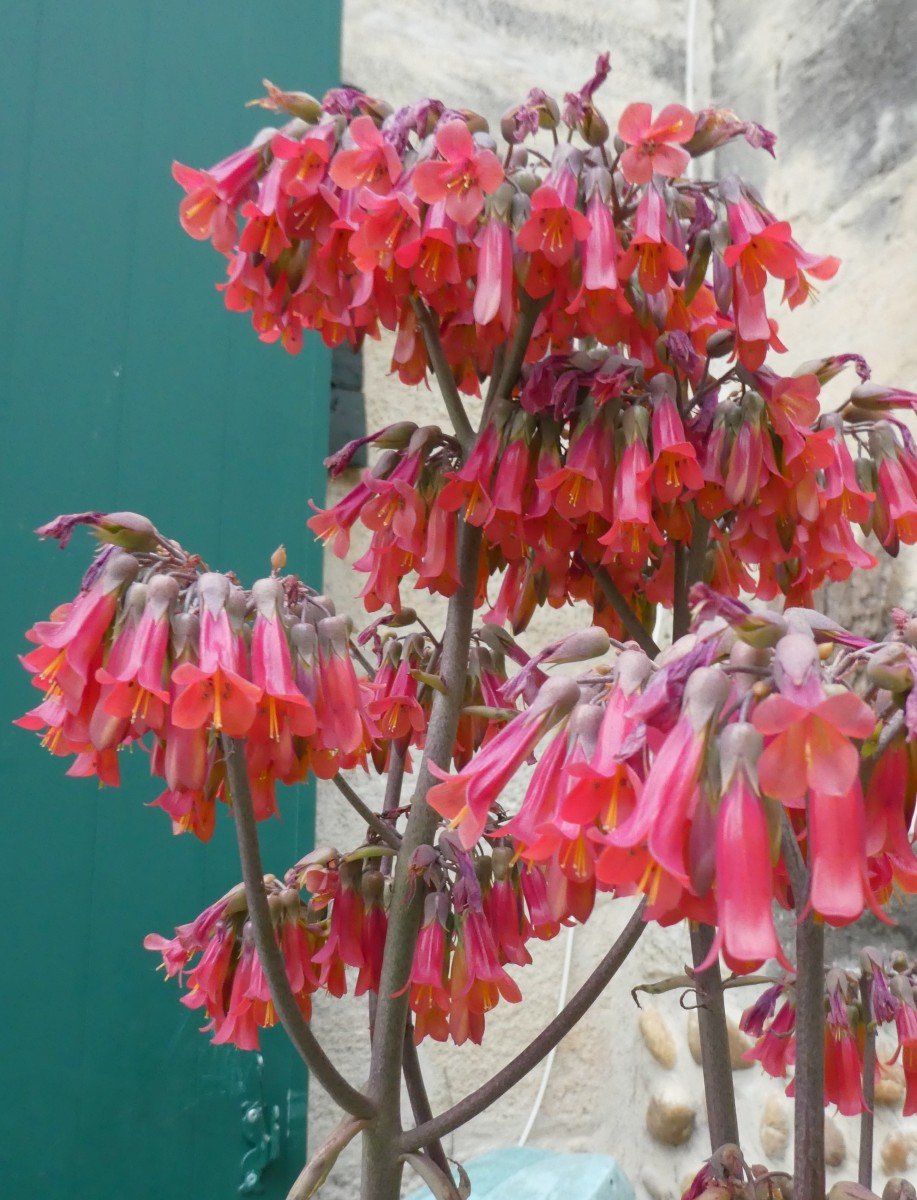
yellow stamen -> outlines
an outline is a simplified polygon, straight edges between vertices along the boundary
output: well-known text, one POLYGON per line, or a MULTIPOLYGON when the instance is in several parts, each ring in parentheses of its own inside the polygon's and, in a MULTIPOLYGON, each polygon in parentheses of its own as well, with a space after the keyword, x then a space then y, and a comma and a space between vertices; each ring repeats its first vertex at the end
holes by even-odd
POLYGON ((222 697, 221 691, 222 687, 222 683, 220 670, 218 668, 213 677, 212 683, 214 700, 213 727, 215 731, 219 732, 222 727, 222 715, 221 711, 222 697))

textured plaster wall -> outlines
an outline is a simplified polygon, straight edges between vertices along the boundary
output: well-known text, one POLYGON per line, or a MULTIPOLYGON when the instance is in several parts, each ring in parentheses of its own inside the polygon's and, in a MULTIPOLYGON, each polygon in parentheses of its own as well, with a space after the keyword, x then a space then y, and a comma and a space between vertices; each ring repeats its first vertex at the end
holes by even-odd
MULTIPOLYGON (((877 377, 917 388, 917 337, 910 335, 910 300, 917 290, 917 102, 915 9, 908 1, 773 0, 766 6, 700 0, 696 35, 695 104, 722 103, 771 127, 779 136, 777 163, 739 148, 728 161, 756 182, 774 208, 791 219, 803 245, 844 257, 840 281, 826 287, 823 301, 786 324, 789 363, 835 351, 861 350, 872 363, 877 377)), ((686 0, 647 0, 639 6, 611 0, 448 0, 436 7, 416 0, 346 0, 343 78, 397 104, 430 94, 457 106, 474 106, 492 121, 537 83, 558 96, 588 77, 598 51, 611 49, 613 73, 602 95, 609 118, 632 98, 658 104, 684 98, 686 0)), ((678 973, 690 954, 682 932, 650 929, 613 985, 560 1048, 531 1143, 557 1149, 614 1153, 633 1181, 641 1200, 676 1200, 683 1180, 709 1152, 703 1114, 701 1074, 689 1047, 690 1022, 674 994, 654 999, 643 1018, 627 997, 632 985, 678 973), (675 1148, 647 1133, 647 1117, 658 1132, 681 1130, 686 1139, 675 1148)), ((515 1054, 554 1014, 564 949, 563 938, 535 949, 536 964, 516 973, 526 998, 522 1006, 501 1006, 490 1018, 483 1048, 420 1047, 434 1112, 451 1104, 515 1054)), ((748 1153, 777 1169, 789 1163, 788 1105, 779 1086, 752 1068, 735 1074, 748 1153)), ((364 354, 368 429, 402 417, 425 423, 445 420, 428 389, 407 390, 388 375, 389 344, 368 343, 364 354)), ((537 1071, 484 1115, 449 1139, 446 1151, 459 1159, 518 1140, 539 1084, 537 1071)), ((366 1060, 365 1009, 349 1000, 316 1006, 315 1030, 355 1082, 366 1060)), ((917 1122, 900 1120, 900 1085, 892 1081, 877 1117, 879 1158, 892 1172, 917 1164, 917 1122)), ((589 925, 575 933, 571 989, 577 988, 629 915, 626 902, 601 905, 589 925)), ((880 621, 882 609, 911 591, 908 572, 886 571, 845 603, 847 615, 880 621)), ((350 846, 361 833, 333 788, 319 788, 318 841, 350 846)), ((337 559, 326 559, 326 589, 357 613, 355 577, 337 559)), ((836 1160, 847 1150, 841 1177, 855 1174, 856 1121, 835 1118, 831 1138, 836 1160)), ((351 1149, 322 1193, 332 1200, 355 1196, 357 1156, 351 1149)), ((338 1118, 316 1087, 310 1103, 310 1145, 317 1146, 338 1118)), ((531 645, 574 617, 552 612, 529 631, 531 645)), ((328 489, 331 502, 353 484, 344 477, 328 489)), ((359 779, 361 793, 375 798, 376 780, 359 779)), ((429 618, 431 605, 421 599, 416 606, 429 618)))

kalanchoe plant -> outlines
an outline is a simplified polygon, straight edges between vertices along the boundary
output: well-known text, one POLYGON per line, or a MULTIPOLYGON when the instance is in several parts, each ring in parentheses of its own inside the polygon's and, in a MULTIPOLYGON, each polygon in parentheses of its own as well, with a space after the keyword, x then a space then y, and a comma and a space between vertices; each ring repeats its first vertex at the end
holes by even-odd
MULTIPOLYGON (((311 529, 342 558, 358 523, 371 536, 357 563, 368 622, 361 631, 273 555, 271 574, 247 587, 231 572, 217 572, 135 514, 75 513, 38 531, 65 544, 80 523, 102 539, 78 596, 32 628, 25 666, 45 698, 20 721, 79 774, 117 786, 119 749, 143 745, 173 829, 209 839, 221 805, 232 810, 244 881, 171 936, 146 938, 216 1041, 255 1049, 260 1029, 281 1021, 310 1070, 345 1112, 341 1127, 306 1168, 290 1195, 312 1195, 347 1140, 363 1138, 363 1200, 395 1200, 407 1161, 445 1198, 461 1194, 439 1140, 501 1096, 559 1042, 615 974, 647 923, 690 922, 712 1155, 688 1195, 752 1195, 781 1184, 744 1163, 732 1091, 719 959, 738 977, 778 964, 770 985, 743 1018, 764 1070, 779 1075, 796 1061, 796 1200, 823 1198, 822 1106, 868 1110, 878 1024, 895 1028, 908 1081, 907 1112, 917 1106, 917 1010, 913 964, 866 949, 860 976, 824 966, 822 928, 885 912, 896 890, 917 891, 912 837, 917 733, 917 622, 901 612, 881 643, 845 630, 812 608, 816 588, 876 564, 855 534, 872 532, 886 553, 917 540, 917 449, 903 420, 917 396, 871 382, 864 359, 846 352, 781 372, 773 283, 793 309, 836 272, 837 260, 808 253, 747 184, 686 178, 689 161, 737 137, 773 152, 773 135, 725 110, 628 105, 613 128, 594 100, 610 69, 603 55, 591 80, 560 102, 538 89, 504 116, 498 141, 480 115, 429 100, 398 110, 348 87, 317 99, 269 86, 261 105, 286 119, 206 172, 176 165, 183 228, 227 256, 226 306, 250 313, 258 336, 295 352, 310 329, 331 345, 394 333, 393 369, 406 385, 436 379, 452 428, 396 421, 328 460, 333 475, 345 471, 358 444, 374 446, 372 465, 341 502, 310 517, 311 529), (482 1041, 488 1011, 523 998, 514 970, 532 962, 528 944, 590 917, 597 892, 641 899, 619 938, 559 1016, 504 1069, 442 1115, 431 1114, 413 1045, 419 1039, 482 1041), (359 846, 294 848, 282 877, 263 873, 256 823, 278 813, 278 788, 313 776, 332 781, 366 826, 359 846), (313 995, 367 994, 372 1049, 363 1090, 346 1081, 318 1044, 309 1022, 313 995), (537 607, 578 605, 583 628, 533 654, 518 641, 537 607), (449 598, 443 631, 434 633, 408 604, 415 589, 449 598), (342 771, 386 775, 384 806, 372 810, 342 771), (833 410, 821 407, 824 386, 848 368, 857 383, 833 410), (651 631, 659 606, 673 610, 673 643, 661 654, 651 631), (504 808, 505 785, 535 759, 519 811, 504 808), (774 906, 795 912, 795 946, 782 944, 774 906), (416 1125, 400 1126, 402 1075, 416 1125)), ((871 1131, 861 1150, 860 1187, 871 1184, 871 1131)))

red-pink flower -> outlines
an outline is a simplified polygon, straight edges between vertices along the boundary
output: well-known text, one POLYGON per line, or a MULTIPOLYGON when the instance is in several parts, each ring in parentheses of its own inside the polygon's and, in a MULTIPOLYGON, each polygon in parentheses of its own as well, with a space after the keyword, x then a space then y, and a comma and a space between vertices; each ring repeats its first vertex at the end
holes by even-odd
POLYGON ((430 789, 427 802, 457 829, 461 846, 471 850, 483 834, 490 808, 519 767, 528 757, 544 732, 569 712, 579 697, 579 687, 571 681, 552 680, 542 688, 536 700, 528 710, 514 718, 490 741, 486 743, 463 771, 453 777, 431 763, 431 772, 443 781, 430 789))
POLYGON ((758 764, 762 790, 774 798, 794 806, 802 805, 808 790, 827 796, 846 796, 853 785, 859 766, 859 753, 850 738, 867 738, 875 728, 876 718, 867 704, 853 693, 847 691, 807 703, 776 694, 767 697, 754 711, 753 724, 769 740, 758 764))
POLYGON ((426 161, 418 164, 413 173, 412 182, 417 195, 423 200, 432 204, 444 200, 446 213, 459 224, 468 225, 475 221, 483 208, 484 195, 493 193, 503 181, 504 173, 499 160, 492 150, 477 148, 466 124, 460 120, 450 120, 440 125, 435 135, 435 147, 445 161, 426 161))
POLYGON ((473 316, 478 325, 486 325, 499 316, 504 332, 509 332, 512 326, 514 310, 513 293, 513 260, 512 239, 509 226, 496 216, 491 216, 485 225, 480 238, 477 277, 473 303, 473 316))
POLYGON ((23 665, 34 676, 32 683, 50 698, 61 700, 68 712, 75 713, 79 711, 87 684, 93 676, 103 639, 114 617, 119 593, 137 574, 140 564, 130 555, 116 552, 106 560, 102 569, 90 586, 81 591, 74 601, 55 610, 50 621, 36 622, 25 635, 38 647, 21 658, 23 665))
POLYGON ((650 103, 631 103, 624 111, 619 122, 618 131, 622 139, 628 146, 621 158, 621 170, 628 182, 636 184, 649 183, 654 173, 666 177, 676 177, 682 174, 691 156, 682 146, 694 136, 695 116, 682 105, 674 104, 664 107, 654 121, 650 103))
POLYGON ((402 164, 395 149, 369 116, 359 116, 349 125, 348 133, 354 148, 339 150, 332 160, 329 171, 332 180, 341 188, 352 189, 367 187, 374 191, 382 193, 388 192, 401 174, 402 164))
POLYGON ((199 661, 197 665, 186 662, 174 670, 172 678, 180 690, 172 706, 172 722, 180 728, 194 729, 208 724, 232 737, 240 737, 247 733, 253 722, 262 690, 242 676, 238 641, 231 627, 226 607, 230 592, 230 582, 225 576, 207 572, 198 579, 201 608, 199 661))
POLYGON ((773 875, 769 829, 762 802, 754 786, 754 769, 762 744, 760 734, 747 722, 728 725, 719 738, 724 789, 716 816, 715 878, 717 909, 716 935, 709 962, 721 951, 729 969, 741 973, 757 970, 767 959, 776 958, 789 968, 775 930, 773 918, 773 875))
POLYGON ((165 665, 169 642, 171 609, 179 591, 177 581, 169 576, 157 575, 146 586, 145 605, 130 639, 128 652, 121 661, 116 658, 114 644, 107 665, 96 672, 96 678, 106 687, 102 703, 106 712, 116 717, 138 719, 151 728, 159 730, 164 720, 165 706, 170 700, 168 684, 164 677, 165 665))
POLYGON ((577 242, 585 241, 591 229, 589 219, 575 208, 576 192, 576 177, 567 169, 561 171, 554 187, 546 183, 536 189, 532 197, 532 213, 519 232, 516 240, 519 248, 532 253, 539 252, 555 267, 563 266, 572 257, 577 242))
POLYGON ((252 681, 263 693, 263 705, 266 710, 267 737, 279 741, 284 724, 296 736, 308 736, 316 730, 316 718, 312 704, 298 689, 293 679, 291 654, 286 632, 280 618, 281 584, 276 578, 259 580, 252 586, 252 598, 256 608, 251 650, 252 681))
POLYGON ((228 255, 232 252, 237 232, 235 210, 248 196, 261 169, 263 160, 260 145, 240 149, 206 171, 194 169, 174 161, 172 167, 173 177, 187 194, 180 204, 179 212, 182 228, 193 238, 200 240, 210 239, 215 249, 228 255))
POLYGON ((667 217, 664 200, 655 186, 649 186, 638 204, 635 222, 635 232, 619 263, 619 276, 626 278, 636 272, 640 286, 647 295, 657 295, 669 285, 671 272, 683 270, 687 264, 686 256, 670 239, 667 229, 667 217))

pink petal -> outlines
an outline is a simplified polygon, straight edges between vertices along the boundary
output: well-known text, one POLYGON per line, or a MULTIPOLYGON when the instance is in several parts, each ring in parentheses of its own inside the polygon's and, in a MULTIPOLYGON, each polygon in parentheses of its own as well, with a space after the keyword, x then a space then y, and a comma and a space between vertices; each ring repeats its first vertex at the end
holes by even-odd
POLYGON ((658 174, 667 177, 676 178, 682 175, 690 159, 689 153, 680 147, 661 145, 655 151, 651 158, 652 169, 658 174))
POLYGON ((804 798, 807 784, 805 752, 804 726, 796 725, 776 737, 764 750, 758 762, 758 774, 762 791, 775 799, 787 802, 799 801, 804 798))
POLYGON ((477 176, 484 192, 489 194, 497 190, 504 178, 504 171, 498 156, 490 150, 482 150, 476 155, 475 162, 477 176))
POLYGON ((679 104, 672 104, 664 107, 643 135, 645 140, 659 141, 671 144, 680 144, 690 140, 695 130, 695 116, 689 109, 679 104))
POLYGON ((811 788, 829 795, 842 795, 848 792, 856 778, 859 765, 859 754, 854 746, 832 726, 814 716, 807 721, 807 733, 808 781, 811 788))
POLYGON ((412 184, 418 197, 428 203, 437 203, 446 193, 446 180, 452 169, 447 162, 424 162, 417 166, 412 177, 412 184))
POLYGON ((639 145, 628 147, 622 156, 621 161, 621 170, 628 182, 638 184, 647 183, 651 180, 653 172, 652 160, 639 145))
POLYGON ((475 221, 483 207, 483 194, 480 187, 474 186, 465 191, 459 191, 446 195, 445 206, 447 214, 459 225, 468 225, 475 221))
POLYGON ((752 720, 755 727, 760 733, 766 736, 780 733, 803 719, 807 714, 807 710, 782 695, 775 694, 768 697, 755 708, 752 720))
POLYGON ((438 150, 447 160, 454 161, 472 158, 475 152, 475 148, 472 136, 466 124, 460 120, 452 120, 438 127, 435 137, 435 143, 438 150))
POLYGON ((618 128, 618 133, 625 142, 633 145, 639 143, 644 137, 652 121, 652 108, 649 103, 637 102, 627 106, 620 118, 618 128))
POLYGON ((841 733, 849 737, 868 738, 875 728, 876 718, 871 708, 855 693, 847 691, 829 697, 817 706, 814 713, 832 725, 841 733))

